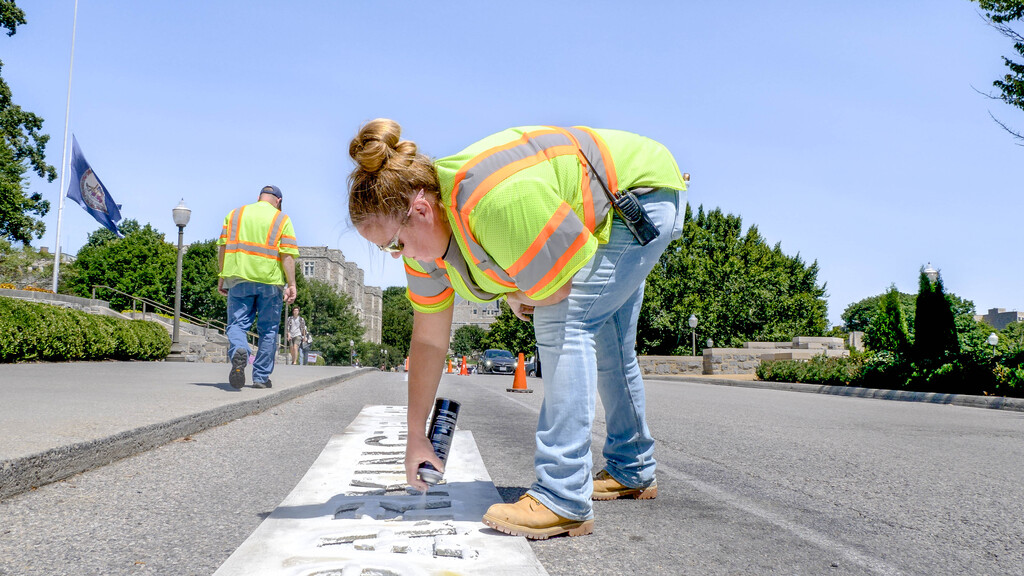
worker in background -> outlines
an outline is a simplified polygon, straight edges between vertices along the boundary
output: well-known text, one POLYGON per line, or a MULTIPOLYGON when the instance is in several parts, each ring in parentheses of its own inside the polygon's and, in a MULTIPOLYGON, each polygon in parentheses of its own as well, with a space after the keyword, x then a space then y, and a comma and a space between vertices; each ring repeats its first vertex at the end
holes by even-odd
POLYGON ((297 293, 294 258, 299 255, 297 242, 290 218, 281 211, 283 196, 279 187, 270 185, 261 189, 256 202, 232 210, 225 219, 218 242, 218 291, 227 297, 227 321, 228 355, 231 366, 229 384, 239 390, 246 384, 245 372, 250 352, 246 335, 255 320, 258 337, 258 346, 252 368, 252 387, 257 388, 272 388, 270 376, 274 368, 277 345, 277 336, 283 304, 294 302, 297 293))

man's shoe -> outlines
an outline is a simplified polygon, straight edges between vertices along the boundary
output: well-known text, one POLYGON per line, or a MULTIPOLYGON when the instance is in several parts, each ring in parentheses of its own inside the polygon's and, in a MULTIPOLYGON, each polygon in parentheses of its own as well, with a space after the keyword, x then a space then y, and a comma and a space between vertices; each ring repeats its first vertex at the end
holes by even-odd
POLYGON ((605 470, 601 470, 595 477, 593 481, 593 492, 592 499, 601 501, 610 500, 627 497, 631 497, 640 500, 657 498, 657 482, 653 481, 650 485, 642 488, 630 488, 623 485, 617 481, 605 470))
POLYGON ((272 388, 272 383, 269 379, 264 382, 253 382, 253 388, 262 389, 267 389, 272 388))
POLYGON ((530 539, 546 539, 550 537, 565 534, 576 536, 592 534, 594 520, 577 521, 564 518, 554 513, 534 498, 527 494, 514 504, 493 504, 483 517, 483 523, 496 530, 515 536, 523 536, 530 539))
POLYGON ((232 366, 229 375, 229 382, 232 387, 236 389, 241 389, 245 384, 245 369, 248 362, 248 351, 243 348, 238 348, 232 356, 231 361, 232 366))

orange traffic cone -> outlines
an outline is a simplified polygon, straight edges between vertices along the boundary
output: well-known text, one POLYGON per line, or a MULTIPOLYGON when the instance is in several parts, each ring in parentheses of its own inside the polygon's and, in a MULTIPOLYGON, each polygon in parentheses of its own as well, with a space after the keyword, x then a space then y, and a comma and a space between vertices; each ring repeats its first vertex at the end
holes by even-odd
POLYGON ((533 391, 527 388, 526 379, 524 355, 523 353, 519 353, 518 358, 518 363, 514 377, 513 388, 508 388, 507 392, 532 393, 533 391))
POLYGON ((452 375, 453 371, 452 362, 450 358, 449 357, 447 364, 447 373, 452 375))
POLYGON ((461 366, 459 374, 462 375, 468 375, 468 371, 467 367, 466 358, 464 355, 462 358, 461 366))
POLYGON ((405 372, 408 372, 409 370, 409 357, 406 357, 404 365, 405 372))

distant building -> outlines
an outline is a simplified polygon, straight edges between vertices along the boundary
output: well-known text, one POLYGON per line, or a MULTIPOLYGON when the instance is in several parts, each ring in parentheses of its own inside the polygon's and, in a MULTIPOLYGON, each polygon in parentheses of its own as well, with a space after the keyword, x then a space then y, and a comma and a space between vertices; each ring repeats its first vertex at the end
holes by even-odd
POLYGON ((986 315, 975 316, 975 320, 983 321, 997 330, 1002 330, 1011 323, 1018 322, 1024 322, 1024 312, 1012 311, 1007 311, 1002 308, 991 308, 986 315))
POLYGON ((470 302, 458 296, 457 295, 453 314, 452 331, 466 325, 475 325, 487 330, 500 313, 500 309, 499 300, 487 303, 470 302))
POLYGON ((379 344, 381 340, 382 324, 382 288, 364 285, 364 272, 354 263, 346 260, 341 250, 325 247, 300 246, 298 258, 303 276, 308 279, 315 279, 333 286, 338 293, 349 295, 356 312, 365 331, 364 340, 379 344))

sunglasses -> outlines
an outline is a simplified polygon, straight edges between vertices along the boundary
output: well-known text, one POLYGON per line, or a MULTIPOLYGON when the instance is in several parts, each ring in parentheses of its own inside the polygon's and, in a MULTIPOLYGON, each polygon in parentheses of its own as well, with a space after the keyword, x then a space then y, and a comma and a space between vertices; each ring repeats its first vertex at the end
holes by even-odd
POLYGON ((398 240, 400 233, 407 223, 414 209, 414 203, 424 195, 424 190, 420 189, 418 193, 414 198, 410 204, 409 210, 403 219, 390 242, 384 246, 377 246, 382 251, 388 253, 396 253, 401 252, 404 248, 404 244, 398 240))

